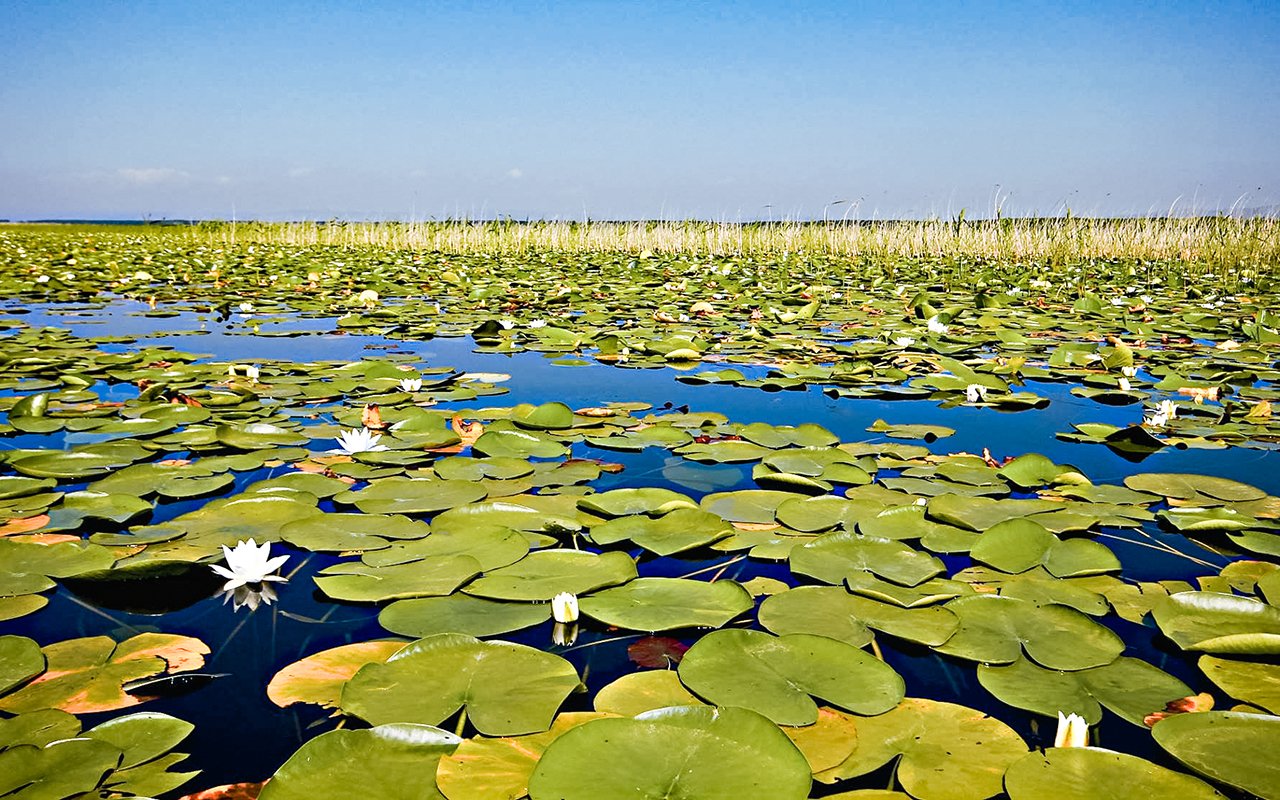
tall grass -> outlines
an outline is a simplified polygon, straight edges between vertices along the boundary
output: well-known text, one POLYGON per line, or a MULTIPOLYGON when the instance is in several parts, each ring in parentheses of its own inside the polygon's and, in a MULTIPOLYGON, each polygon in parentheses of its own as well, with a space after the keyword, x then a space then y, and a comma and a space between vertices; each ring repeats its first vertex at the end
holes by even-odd
POLYGON ((1280 264, 1280 220, 1273 217, 1244 218, 1214 217, 1106 219, 1064 218, 945 221, 728 223, 724 222, 519 222, 511 221, 381 222, 209 223, 169 230, 195 243, 214 245, 261 243, 299 246, 321 245, 476 254, 643 252, 717 256, 742 255, 769 257, 789 252, 869 258, 965 258, 1066 264, 1090 259, 1175 260, 1230 266, 1268 266, 1280 264))

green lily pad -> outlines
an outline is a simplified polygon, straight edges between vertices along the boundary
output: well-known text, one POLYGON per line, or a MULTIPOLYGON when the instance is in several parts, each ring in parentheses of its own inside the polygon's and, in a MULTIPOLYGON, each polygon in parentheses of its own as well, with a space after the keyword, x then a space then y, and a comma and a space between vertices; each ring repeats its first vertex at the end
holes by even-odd
POLYGON ((1072 577, 1117 572, 1122 568, 1120 562, 1106 546, 1093 541, 1081 539, 1060 540, 1033 519, 1015 518, 997 524, 986 530, 969 552, 974 559, 1009 573, 1024 572, 1036 566, 1044 566, 1049 573, 1057 577, 1072 577))
POLYGON ((1077 610, 1059 605, 1040 605, 1017 598, 988 594, 958 598, 945 606, 960 618, 960 628, 947 642, 936 648, 940 652, 974 661, 992 664, 1010 664, 1017 660, 1024 649, 1029 657, 1040 665, 1051 669, 1071 671, 1103 666, 1116 660, 1125 647, 1124 642, 1111 630, 1094 622, 1077 610))
POLYGON ((687 496, 667 489, 646 487, 617 489, 585 497, 579 500, 579 506, 589 512, 608 518, 640 515, 661 516, 678 509, 696 509, 699 505, 687 496))
POLYGON ((457 736, 425 724, 386 724, 363 730, 336 730, 325 733, 307 742, 282 765, 262 789, 259 800, 303 800, 332 795, 365 795, 394 800, 446 800, 436 787, 436 766, 441 758, 453 752, 461 742, 457 736))
POLYGON ((673 670, 656 669, 626 674, 600 689, 593 700, 595 711, 631 716, 658 709, 679 706, 697 706, 705 704, 689 692, 680 681, 677 673, 673 670))
POLYGON ((694 692, 716 704, 750 708, 783 725, 810 725, 818 719, 817 707, 810 695, 859 714, 878 714, 894 707, 904 694, 904 681, 893 669, 854 646, 821 636, 794 634, 778 637, 763 632, 746 630, 718 630, 703 636, 685 655, 679 667, 680 680, 694 692))
POLYGON ((482 484, 469 481, 418 479, 396 477, 376 480, 362 490, 343 495, 338 498, 341 502, 353 504, 363 512, 373 514, 431 514, 482 500, 489 494, 482 484))
POLYGON ((537 604, 494 601, 462 594, 452 594, 447 596, 399 600, 388 605, 379 614, 379 623, 390 632, 408 636, 424 637, 442 633, 459 633, 477 637, 493 636, 527 628, 547 621, 552 616, 549 604, 537 604))
POLYGON ((867 431, 884 433, 888 437, 898 439, 917 439, 931 442, 954 435, 955 429, 938 425, 916 424, 891 424, 881 419, 877 419, 872 425, 866 428, 867 431))
POLYGON ((143 633, 119 643, 106 636, 72 639, 48 645, 41 649, 48 664, 43 674, 15 691, 0 698, 0 709, 14 714, 48 708, 57 708, 75 714, 115 710, 139 704, 143 699, 124 691, 123 685, 138 679, 200 668, 209 649, 201 641, 190 637, 155 633, 143 633))
POLYGON ((465 739, 454 753, 441 759, 436 776, 440 791, 451 800, 488 800, 499 797, 520 798, 527 796, 529 779, 546 748, 564 733, 588 722, 608 716, 604 714, 587 712, 569 712, 558 715, 548 731, 523 736, 494 738, 478 737, 465 739))
POLYGON ((1002 702, 1052 718, 1058 712, 1080 714, 1091 726, 1099 723, 1103 705, 1133 725, 1142 726, 1147 715, 1164 710, 1167 703, 1194 694, 1185 684, 1159 669, 1138 659, 1122 657, 1108 665, 1070 672, 1045 669, 1024 658, 1005 666, 983 664, 978 667, 978 681, 1002 702))
POLYGON ((794 744, 763 716, 742 708, 677 707, 646 712, 633 719, 619 718, 596 720, 572 729, 555 740, 545 751, 529 782, 530 800, 643 800, 679 797, 719 800, 756 797, 778 800, 802 800, 807 797, 811 781, 808 763, 794 744))
POLYGON ((714 543, 731 535, 733 531, 731 526, 718 516, 700 509, 681 507, 656 518, 643 515, 628 516, 609 520, 590 529, 590 539, 601 546, 629 540, 649 551, 661 555, 671 555, 714 543))
POLYGON ((43 747, 22 746, 0 751, 0 793, 17 798, 66 798, 75 797, 94 790, 108 773, 115 769, 121 756, 119 749, 105 742, 86 738, 74 738, 55 742, 43 747))
POLYGON ((483 642, 466 635, 447 633, 419 639, 400 650, 383 664, 371 663, 361 668, 342 690, 341 710, 377 725, 395 722, 442 722, 465 706, 470 722, 485 736, 517 735, 547 730, 559 705, 580 683, 573 666, 558 656, 507 642, 483 642))
POLYGON ((1172 715, 1157 723, 1152 732, 1156 742, 1181 762, 1202 775, 1269 800, 1280 798, 1280 766, 1272 756, 1280 745, 1280 717, 1246 713, 1210 711, 1204 712, 1172 715))
POLYGON ((310 655, 283 668, 273 676, 267 687, 268 698, 277 706, 284 707, 297 703, 314 703, 326 708, 337 708, 342 687, 360 668, 369 663, 383 663, 406 644, 402 641, 376 640, 338 646, 310 655))
POLYGON ((906 698, 895 708, 880 716, 856 719, 858 746, 844 762, 815 776, 821 782, 828 783, 864 775, 897 758, 896 774, 898 783, 917 800, 983 800, 1002 792, 1002 777, 1009 766, 1027 753, 1027 746, 1013 730, 995 718, 963 706, 924 699, 906 698))
POLYGON ((45 657, 37 643, 29 638, 13 635, 2 635, 0 639, 0 696, 43 672, 45 668, 45 657))
POLYGON ((1004 776, 1005 789, 1011 800, 1042 800, 1049 797, 1065 800, 1092 800, 1103 797, 1119 800, 1145 800, 1152 797, 1206 800, 1224 797, 1203 781, 1134 756, 1102 749, 1087 748, 1053 748, 1029 754, 1012 764, 1004 776))
POLYGON ((653 632, 692 627, 718 628, 755 606, 752 597, 740 584, 730 580, 711 582, 672 578, 639 578, 621 586, 597 592, 581 600, 580 607, 583 614, 613 627, 653 632))
POLYGON ((359 562, 340 563, 322 570, 315 578, 316 585, 329 597, 350 602, 375 602, 391 599, 448 595, 468 581, 480 574, 483 568, 480 562, 469 555, 462 554, 420 559, 408 563, 377 567, 359 562))
POLYGON ((1198 665, 1202 672, 1220 688, 1230 696, 1275 713, 1280 713, 1280 665, 1260 662, 1220 658, 1207 655, 1199 657, 1198 665))
POLYGON ((958 629, 959 621, 954 614, 942 607, 908 609, 853 595, 838 587, 803 586, 768 597, 761 606, 758 614, 761 625, 775 634, 805 633, 826 636, 861 648, 872 640, 871 628, 911 641, 931 646, 942 644, 958 629))
POLYGON ((1163 599, 1153 607, 1153 617, 1162 632, 1185 650, 1230 654, 1280 654, 1280 609, 1250 598, 1216 592, 1180 592, 1163 599))
POLYGON ((822 535, 815 540, 792 551, 790 558, 791 569, 796 573, 811 576, 828 583, 837 584, 854 575, 870 573, 905 586, 915 586, 929 579, 945 573, 945 565, 934 556, 915 550, 902 542, 863 536, 849 532, 836 532, 822 535))
POLYGON ((620 552, 608 552, 601 554, 572 550, 545 550, 531 553, 519 562, 485 574, 467 586, 464 591, 469 595, 497 600, 534 601, 548 602, 559 593, 582 594, 601 588, 623 584, 638 577, 635 563, 627 554, 620 552))
POLYGON ((484 432, 471 446, 474 451, 490 457, 506 457, 523 459, 532 458, 554 458, 563 456, 568 452, 566 447, 558 441, 545 435, 516 430, 491 429, 484 432))
POLYGON ((1202 498, 1210 498, 1221 503, 1257 500, 1266 496, 1266 492, 1250 485, 1219 477, 1193 474, 1153 473, 1141 473, 1124 479, 1125 486, 1136 491, 1147 492, 1165 497, 1198 501, 1202 498))

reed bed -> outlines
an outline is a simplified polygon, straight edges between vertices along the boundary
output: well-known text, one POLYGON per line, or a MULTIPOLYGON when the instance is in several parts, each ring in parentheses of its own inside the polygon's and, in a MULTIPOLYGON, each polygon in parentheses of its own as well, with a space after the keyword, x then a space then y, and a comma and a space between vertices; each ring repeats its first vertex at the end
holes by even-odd
POLYGON ((1268 266, 1280 263, 1280 219, 1215 217, 1105 219, 1071 218, 929 221, 740 223, 692 221, 656 222, 596 222, 518 221, 213 223, 173 229, 194 243, 217 245, 256 243, 302 246, 372 247, 462 254, 569 253, 618 252, 720 256, 774 256, 797 253, 865 258, 965 258, 1019 262, 1064 263, 1094 259, 1173 260, 1231 266, 1268 266))

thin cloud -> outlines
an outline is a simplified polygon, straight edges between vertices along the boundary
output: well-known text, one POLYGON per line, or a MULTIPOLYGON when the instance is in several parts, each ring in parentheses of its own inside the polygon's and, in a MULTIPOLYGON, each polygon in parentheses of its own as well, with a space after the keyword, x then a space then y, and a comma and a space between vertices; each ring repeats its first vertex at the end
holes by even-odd
POLYGON ((116 176, 129 183, 137 185, 153 185, 185 181, 190 177, 188 173, 174 168, 147 167, 145 168, 123 168, 116 170, 116 176))
POLYGON ((523 170, 517 167, 511 169, 507 171, 507 176, 512 179, 518 179, 522 177, 523 175, 523 170))

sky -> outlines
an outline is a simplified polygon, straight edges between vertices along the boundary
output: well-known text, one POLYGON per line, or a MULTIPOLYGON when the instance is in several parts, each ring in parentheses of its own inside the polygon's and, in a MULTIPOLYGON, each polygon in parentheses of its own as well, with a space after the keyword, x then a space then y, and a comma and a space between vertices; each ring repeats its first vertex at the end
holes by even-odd
POLYGON ((869 219, 1042 214, 1113 215, 1196 213, 1280 206, 1280 3, 1270 2, 726 2, 252 2, 0 0, 0 219, 422 219, 502 217, 560 219, 869 219))

